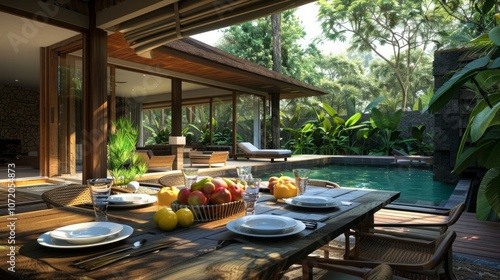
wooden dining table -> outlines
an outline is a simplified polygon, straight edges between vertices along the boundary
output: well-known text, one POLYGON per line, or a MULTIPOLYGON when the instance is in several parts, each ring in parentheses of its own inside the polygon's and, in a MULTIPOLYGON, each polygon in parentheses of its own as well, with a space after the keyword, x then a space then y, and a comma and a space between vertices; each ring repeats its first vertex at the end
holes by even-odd
POLYGON ((306 229, 290 236, 274 237, 252 237, 230 231, 226 228, 227 223, 245 215, 245 212, 219 220, 204 222, 196 222, 190 227, 164 231, 157 227, 153 219, 158 207, 156 203, 136 208, 109 208, 108 215, 109 221, 131 226, 134 232, 128 238, 114 243, 87 248, 53 248, 40 245, 37 239, 43 234, 60 227, 73 224, 94 221, 94 212, 89 206, 75 206, 49 209, 18 214, 14 213, 0 217, 0 226, 7 232, 0 241, 2 252, 0 259, 0 275, 2 279, 239 279, 280 279, 281 272, 348 230, 357 227, 371 227, 374 213, 399 197, 399 192, 343 188, 323 188, 310 186, 305 195, 328 196, 344 203, 332 208, 307 208, 294 206, 277 199, 268 192, 262 192, 256 207, 256 214, 272 214, 316 221, 318 226, 314 229, 306 229), (148 244, 169 240, 175 241, 169 247, 156 252, 129 258, 92 271, 72 266, 72 262, 111 250, 128 246, 134 242, 145 238, 148 244), (222 247, 217 245, 224 240, 230 240, 222 247))

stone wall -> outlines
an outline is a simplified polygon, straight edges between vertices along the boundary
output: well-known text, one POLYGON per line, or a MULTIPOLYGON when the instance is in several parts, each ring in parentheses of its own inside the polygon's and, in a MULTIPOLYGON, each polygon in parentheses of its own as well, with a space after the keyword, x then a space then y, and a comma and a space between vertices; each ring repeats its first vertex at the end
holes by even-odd
POLYGON ((40 124, 39 115, 39 90, 7 85, 0 85, 0 139, 17 139, 21 140, 21 153, 26 154, 31 151, 38 151, 39 141, 40 135, 39 130, 40 124))
MULTIPOLYGON (((454 167, 458 150, 463 133, 467 126, 470 111, 475 105, 473 95, 465 90, 462 89, 450 100, 444 108, 434 114, 435 120, 435 130, 434 143, 435 147, 434 154, 434 179, 440 181, 454 183, 458 182, 460 176, 451 173, 454 167)), ((470 50, 464 49, 459 50, 450 50, 435 52, 433 69, 433 73, 435 80, 435 90, 437 89, 448 80, 456 70, 461 68, 473 59, 466 57, 470 50)))
POLYGON ((434 137, 435 133, 435 129, 434 128, 435 124, 435 120, 434 115, 427 113, 423 113, 419 111, 405 111, 402 116, 398 129, 401 130, 401 136, 406 139, 407 138, 412 138, 412 127, 421 125, 425 126, 424 135, 426 135, 423 140, 426 142, 431 142, 434 137), (428 133, 432 135, 432 138, 427 136, 428 133))

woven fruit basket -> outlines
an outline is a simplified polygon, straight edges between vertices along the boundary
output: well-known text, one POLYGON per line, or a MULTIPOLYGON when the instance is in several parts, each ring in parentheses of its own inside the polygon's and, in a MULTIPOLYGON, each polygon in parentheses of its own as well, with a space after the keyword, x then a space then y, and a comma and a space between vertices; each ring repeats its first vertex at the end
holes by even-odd
POLYGON ((171 203, 171 207, 174 212, 181 208, 186 208, 190 209, 193 213, 196 221, 201 222, 205 222, 222 219, 239 213, 245 210, 245 201, 241 200, 231 202, 222 204, 200 205, 187 205, 179 204, 177 200, 171 203))

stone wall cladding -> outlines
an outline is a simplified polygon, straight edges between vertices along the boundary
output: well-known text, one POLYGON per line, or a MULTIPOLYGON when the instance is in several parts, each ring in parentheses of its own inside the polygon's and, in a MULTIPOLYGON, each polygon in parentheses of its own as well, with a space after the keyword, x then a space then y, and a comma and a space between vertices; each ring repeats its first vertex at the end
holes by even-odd
MULTIPOLYGON (((435 145, 433 170, 435 180, 446 182, 455 183, 459 181, 459 175, 451 173, 454 167, 458 150, 462 136, 467 126, 470 112, 475 105, 474 95, 462 88, 442 109, 434 114, 435 118, 435 126, 434 147, 435 145)), ((467 57, 471 50, 465 49, 458 50, 448 50, 435 52, 434 56, 433 73, 435 80, 435 91, 451 77, 457 69, 461 69, 466 64, 475 58, 467 57)))
POLYGON ((39 112, 39 89, 33 89, 16 86, 6 85, 0 85, 0 139, 21 139, 21 152, 25 154, 31 151, 38 151, 40 134, 39 127, 40 127, 39 112))

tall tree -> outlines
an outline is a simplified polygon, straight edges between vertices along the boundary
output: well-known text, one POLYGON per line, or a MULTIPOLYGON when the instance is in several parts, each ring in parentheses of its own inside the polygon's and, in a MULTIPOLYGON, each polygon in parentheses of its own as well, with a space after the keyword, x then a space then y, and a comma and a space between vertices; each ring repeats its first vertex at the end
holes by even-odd
POLYGON ((273 46, 272 51, 273 49, 272 58, 273 63, 272 66, 273 66, 272 70, 281 73, 281 66, 282 62, 281 57, 281 15, 282 14, 278 13, 277 14, 273 14, 271 15, 272 27, 272 40, 273 46))
POLYGON ((494 27, 497 26, 497 19, 495 15, 500 11, 500 3, 496 0, 478 0, 474 1, 466 0, 436 0, 437 2, 444 11, 456 20, 456 24, 448 26, 443 26, 443 31, 449 33, 450 41, 446 45, 453 47, 458 46, 462 46, 468 43, 473 39, 485 34, 494 27))
MULTIPOLYGON (((223 30, 223 36, 216 46, 225 51, 273 70, 273 45, 271 16, 240 24, 223 30)), ((294 12, 295 8, 281 13, 281 62, 281 73, 307 83, 314 85, 319 81, 320 75, 316 70, 312 58, 319 55, 319 51, 314 46, 310 45, 306 47, 301 46, 299 41, 305 37, 305 32, 294 12)))
MULTIPOLYGON (((371 79, 376 82, 380 91, 385 98, 385 99, 382 103, 389 106, 387 108, 394 111, 401 106, 401 102, 400 87, 394 83, 394 75, 393 68, 383 60, 379 59, 371 60, 369 67, 369 75, 371 79)), ((407 107, 414 108, 414 103, 418 101, 418 97, 432 90, 434 86, 434 80, 432 72, 432 58, 427 55, 420 57, 414 53, 411 59, 415 60, 419 59, 421 61, 411 74, 409 78, 412 82, 409 86, 408 93, 407 107)), ((406 68, 406 63, 400 63, 398 67, 399 67, 401 73, 407 73, 406 68)))
POLYGON ((395 82, 399 85, 402 103, 401 107, 404 111, 407 107, 408 94, 412 87, 412 74, 416 69, 422 58, 428 50, 432 49, 435 41, 439 39, 441 26, 451 18, 441 9, 437 9, 432 0, 335 0, 331 1, 319 0, 319 17, 324 36, 329 39, 345 41, 349 32, 352 38, 349 50, 362 52, 371 51, 391 67, 395 82), (380 49, 388 45, 392 51, 391 55, 384 54, 380 49), (404 68, 399 67, 404 64, 404 68))
POLYGON ((363 61, 358 59, 350 59, 343 55, 327 55, 316 61, 316 65, 325 76, 317 86, 331 93, 326 96, 320 96, 318 99, 330 105, 341 115, 351 115, 365 106, 374 98, 378 96, 379 91, 375 81, 370 81, 364 70, 363 61))

